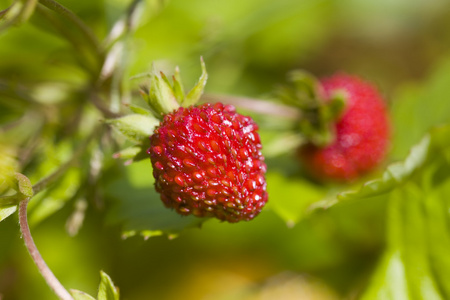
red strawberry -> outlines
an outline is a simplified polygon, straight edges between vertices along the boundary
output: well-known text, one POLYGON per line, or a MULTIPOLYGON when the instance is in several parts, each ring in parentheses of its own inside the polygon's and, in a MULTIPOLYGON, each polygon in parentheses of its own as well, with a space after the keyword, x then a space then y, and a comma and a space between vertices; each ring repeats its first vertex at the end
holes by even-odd
POLYGON ((213 105, 205 104, 197 107, 193 106, 186 108, 181 107, 173 112, 165 115, 164 119, 150 138, 151 147, 148 149, 153 167, 153 174, 156 180, 155 185, 157 191, 161 194, 161 198, 166 207, 173 208, 182 215, 192 214, 201 217, 213 217, 230 222, 237 222, 243 220, 251 220, 259 213, 266 202, 268 197, 264 175, 266 170, 256 123, 250 118, 236 113, 233 106, 217 103, 213 105))
POLYGON ((355 179, 377 167, 386 155, 389 141, 389 125, 386 107, 382 98, 376 89, 371 84, 356 77, 343 74, 337 74, 329 78, 325 78, 320 81, 327 97, 340 90, 344 91, 347 95, 347 101, 345 109, 335 124, 335 140, 326 147, 321 148, 312 144, 308 144, 300 149, 300 156, 305 166, 316 178, 321 179, 339 181, 350 181, 355 179))

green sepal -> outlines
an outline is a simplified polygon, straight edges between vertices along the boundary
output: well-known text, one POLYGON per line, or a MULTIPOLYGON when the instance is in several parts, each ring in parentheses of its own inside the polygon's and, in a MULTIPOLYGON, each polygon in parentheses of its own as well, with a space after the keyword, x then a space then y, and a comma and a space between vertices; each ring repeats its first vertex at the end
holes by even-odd
POLYGON ((173 78, 173 90, 176 98, 179 104, 181 105, 185 97, 185 94, 183 85, 181 80, 179 67, 178 66, 175 68, 175 72, 172 78, 173 78))
POLYGON ((154 112, 156 117, 162 119, 163 115, 171 112, 179 108, 178 100, 177 102, 174 91, 166 77, 161 71, 163 77, 157 76, 155 69, 150 75, 151 81, 149 89, 143 87, 143 93, 144 99, 150 107, 153 113, 154 112))
POLYGON ((121 158, 122 159, 132 159, 141 151, 141 147, 138 145, 134 146, 132 146, 124 149, 120 151, 113 154, 113 158, 117 159, 121 158))
POLYGON ((118 289, 114 286, 114 284, 111 279, 105 272, 102 271, 100 272, 101 276, 101 282, 99 288, 97 299, 98 300, 119 300, 119 293, 118 289))
POLYGON ((183 106, 186 107, 196 104, 199 100, 202 94, 203 94, 204 88, 206 84, 208 76, 203 58, 201 58, 201 63, 202 73, 197 83, 189 92, 182 103, 183 106))
POLYGON ((306 143, 311 143, 319 147, 325 147, 334 141, 335 137, 335 124, 342 114, 345 109, 347 101, 347 96, 344 90, 333 93, 329 98, 327 98, 319 80, 309 73, 301 70, 297 70, 290 73, 288 76, 289 85, 281 87, 277 90, 277 95, 280 100, 289 105, 298 108, 302 113, 295 129, 302 135, 306 143))
POLYGON ((17 193, 13 195, 4 196, 0 197, 0 221, 4 219, 10 215, 15 212, 17 204, 21 201, 34 195, 33 187, 28 177, 20 173, 15 173, 13 182, 12 187, 15 189, 17 193))
POLYGON ((147 151, 150 146, 150 142, 148 138, 147 140, 145 140, 140 144, 129 147, 122 150, 113 154, 113 158, 118 159, 123 159, 128 161, 131 160, 131 162, 137 162, 149 158, 149 153, 148 155, 147 151))
POLYGON ((303 109, 312 109, 317 107, 321 105, 324 101, 323 96, 324 96, 324 92, 318 79, 311 74, 303 70, 296 70, 289 73, 287 77, 288 83, 289 81, 289 86, 285 86, 280 88, 277 94, 282 101, 289 105, 303 109))
POLYGON ((16 188, 17 192, 27 197, 32 197, 34 194, 32 185, 29 179, 24 175, 20 173, 15 173, 16 185, 15 190, 16 188))
POLYGON ((153 117, 136 114, 131 114, 115 119, 110 119, 105 121, 111 125, 131 141, 139 143, 146 139, 148 139, 150 135, 152 135, 155 128, 159 123, 159 120, 153 117))
POLYGON ((130 109, 133 113, 142 115, 147 116, 153 116, 153 115, 151 111, 139 106, 132 104, 130 104, 129 107, 130 109))
POLYGON ((4 220, 5 219, 14 213, 17 209, 17 205, 10 205, 12 206, 1 207, 0 210, 0 221, 4 220))
POLYGON ((201 63, 202 73, 196 85, 185 95, 184 88, 181 81, 180 72, 178 67, 175 68, 175 72, 172 78, 173 83, 171 83, 166 75, 161 71, 158 75, 154 69, 150 75, 149 74, 151 80, 150 87, 141 87, 141 94, 149 106, 151 111, 157 118, 162 119, 163 116, 177 109, 181 105, 184 107, 188 107, 197 103, 203 93, 208 77, 205 64, 201 57, 201 63))
POLYGON ((72 289, 71 288, 70 293, 74 300, 96 300, 95 298, 84 292, 78 290, 72 289))

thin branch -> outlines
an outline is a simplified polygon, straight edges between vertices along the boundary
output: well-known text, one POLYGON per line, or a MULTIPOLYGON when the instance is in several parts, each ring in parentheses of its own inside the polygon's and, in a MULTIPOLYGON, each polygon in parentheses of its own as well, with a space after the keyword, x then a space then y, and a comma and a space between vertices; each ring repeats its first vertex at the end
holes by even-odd
POLYGON ((224 104, 228 104, 255 112, 259 113, 291 119, 298 119, 301 117, 301 113, 294 108, 272 102, 254 98, 244 97, 225 95, 209 94, 205 94, 201 98, 203 102, 221 102, 224 104))
MULTIPOLYGON (((80 156, 85 152, 87 147, 97 134, 100 128, 94 128, 91 134, 79 147, 73 155, 71 159, 65 163, 61 165, 58 169, 46 177, 42 179, 32 186, 35 195, 52 184, 65 174, 68 169, 75 164, 80 156)), ((19 202, 23 202, 24 196, 20 193, 15 193, 17 194, 6 196, 0 197, 0 207, 9 205, 18 204, 19 202)))
POLYGON ((50 287, 61 300, 73 300, 73 298, 70 294, 59 281, 47 265, 38 250, 35 244, 33 239, 28 225, 27 214, 27 206, 30 198, 28 198, 19 203, 19 221, 20 229, 22 233, 25 244, 28 251, 40 272, 50 287))
POLYGON ((72 22, 80 31, 90 43, 92 47, 96 50, 97 54, 101 53, 100 43, 95 35, 87 25, 75 14, 72 11, 53 0, 39 0, 39 3, 50 9, 58 13, 72 22))
POLYGON ((87 147, 96 135, 98 132, 98 128, 95 128, 92 133, 83 143, 77 150, 73 155, 71 159, 62 165, 54 172, 48 176, 42 179, 33 185, 33 190, 35 195, 45 188, 53 183, 61 177, 73 164, 77 162, 78 158, 85 152, 87 147))
MULTIPOLYGON (((25 244, 29 252, 39 271, 50 287, 61 300, 73 300, 73 298, 58 280, 47 265, 37 249, 30 232, 27 217, 27 206, 31 198, 29 197, 22 200, 19 204, 19 223, 25 244)), ((95 128, 92 133, 77 150, 69 161, 62 165, 54 172, 37 183, 32 187, 35 195, 56 181, 66 172, 68 168, 72 166, 85 151, 88 146, 98 132, 98 128, 95 128)), ((17 200, 12 198, 18 196, 24 196, 19 194, 10 197, 12 199, 4 199, 5 201, 10 200, 17 200)))
POLYGON ((116 118, 122 116, 122 114, 111 111, 99 96, 96 92, 91 92, 90 95, 90 99, 92 104, 102 113, 104 117, 109 118, 116 118))

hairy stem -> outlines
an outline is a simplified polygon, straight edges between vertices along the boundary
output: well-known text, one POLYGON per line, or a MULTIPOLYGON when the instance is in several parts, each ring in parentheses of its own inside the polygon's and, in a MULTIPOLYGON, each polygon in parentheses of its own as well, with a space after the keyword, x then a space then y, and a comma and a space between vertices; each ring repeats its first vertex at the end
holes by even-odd
MULTIPOLYGON (((20 227, 26 247, 41 274, 44 278, 50 287, 61 300, 73 300, 73 298, 58 280, 49 268, 40 254, 32 238, 29 227, 27 217, 27 206, 31 198, 27 197, 19 203, 19 223, 20 227)), ((95 128, 92 133, 77 150, 69 161, 62 165, 57 170, 34 185, 33 190, 35 195, 59 179, 78 159, 86 150, 86 149, 98 132, 98 128, 95 128)), ((17 194, 19 197, 24 195, 17 194)))
POLYGON ((292 119, 299 119, 301 116, 300 112, 294 108, 276 103, 253 98, 226 95, 206 94, 202 96, 202 100, 208 102, 221 102, 225 104, 230 104, 234 106, 249 110, 255 112, 275 116, 292 119))
POLYGON ((26 198, 26 199, 19 203, 19 223, 23 238, 27 249, 29 253, 36 265, 39 271, 46 281, 50 287, 61 300, 73 300, 73 298, 67 290, 63 286, 55 276, 45 262, 38 250, 31 235, 31 233, 28 225, 27 214, 27 206, 30 198, 26 198))
POLYGON ((50 9, 58 13, 73 23, 77 27, 97 53, 97 54, 101 54, 100 44, 97 38, 88 26, 75 14, 72 11, 53 0, 39 0, 39 3, 50 9))

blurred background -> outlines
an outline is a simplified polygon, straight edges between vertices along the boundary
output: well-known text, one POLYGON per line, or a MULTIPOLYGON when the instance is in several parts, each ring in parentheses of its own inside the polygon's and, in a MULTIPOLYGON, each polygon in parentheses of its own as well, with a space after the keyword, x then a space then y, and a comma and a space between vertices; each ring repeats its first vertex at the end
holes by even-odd
MULTIPOLYGON (((232 224, 209 220, 199 228, 185 229, 175 239, 162 235, 145 239, 138 235, 123 239, 124 231, 145 230, 147 215, 137 214, 148 201, 159 201, 152 188, 150 164, 147 160, 124 167, 108 153, 104 154, 105 173, 99 184, 103 185, 102 204, 85 206, 70 189, 70 179, 65 186, 64 203, 53 202, 52 214, 43 212, 31 216, 34 239, 44 258, 64 285, 96 295, 100 270, 107 272, 119 288, 123 299, 356 299, 365 288, 383 249, 385 205, 384 200, 362 203, 350 203, 324 211, 305 213, 303 207, 336 193, 337 187, 323 186, 302 177, 290 154, 268 157, 269 205, 259 216, 251 222, 232 224), (85 220, 82 227, 68 232, 66 224, 75 211, 82 211, 85 220), (287 211, 277 206, 276 201, 288 201, 294 209, 287 211)), ((243 1, 191 0, 147 1, 138 6, 139 23, 133 33, 124 37, 118 65, 123 65, 121 76, 127 78, 150 71, 153 65, 170 73, 178 65, 187 87, 193 86, 200 74, 199 57, 204 56, 209 76, 206 92, 269 99, 274 87, 286 81, 286 74, 293 69, 305 69, 320 77, 342 72, 360 75, 378 86, 392 110, 394 135, 389 161, 402 160, 428 127, 413 126, 416 114, 427 113, 426 105, 429 94, 445 102, 450 76, 450 3, 445 0, 345 0, 249 0, 243 1), (423 108, 408 112, 402 103, 423 103, 423 108)), ((43 104, 58 104, 58 110, 46 112, 48 121, 61 124, 66 116, 75 115, 74 103, 80 102, 86 86, 96 86, 89 68, 95 65, 95 58, 85 53, 88 46, 76 39, 69 42, 55 29, 57 22, 47 22, 39 10, 26 23, 4 29, 0 34, 0 90, 22 89, 43 104)), ((18 228, 18 219, 14 216, 0 222, 0 293, 4 299, 56 299, 41 277, 23 245, 18 228)), ((105 39, 116 23, 127 11, 131 1, 87 1, 65 0, 60 2, 82 19, 101 41, 105 39)), ((22 117, 25 110, 33 119, 26 101, 10 97, 0 93, 0 122, 6 126, 22 117)), ((269 143, 277 133, 273 126, 283 124, 261 117, 261 137, 269 143)), ((32 146, 28 132, 35 122, 29 121, 12 144, 32 146)), ((141 82, 125 79, 119 91, 129 90, 131 98, 141 82)), ((0 11, 10 6, 12 1, 0 0, 0 11)), ((426 118, 431 123, 447 116, 433 115, 426 118)))

